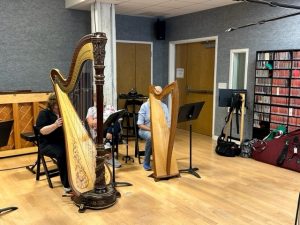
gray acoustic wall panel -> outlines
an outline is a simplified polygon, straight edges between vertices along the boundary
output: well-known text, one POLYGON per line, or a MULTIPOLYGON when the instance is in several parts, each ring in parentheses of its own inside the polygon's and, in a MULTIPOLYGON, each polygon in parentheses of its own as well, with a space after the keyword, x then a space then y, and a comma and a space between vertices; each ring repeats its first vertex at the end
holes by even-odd
MULTIPOLYGON (((236 27, 266 19, 270 19, 275 17, 297 12, 299 11, 291 9, 287 9, 276 7, 270 7, 265 5, 250 3, 240 3, 205 11, 176 17, 168 19, 166 25, 166 36, 168 41, 172 41, 207 37, 212 36, 218 36, 217 74, 216 83, 223 82, 228 83, 229 77, 230 49, 236 49, 249 48, 248 80, 247 87, 248 92, 245 134, 246 139, 252 137, 253 104, 254 92, 253 94, 254 84, 256 51, 262 50, 291 49, 300 49, 300 32, 299 28, 300 20, 300 15, 260 25, 253 26, 227 33, 224 31, 230 27, 236 27)), ((216 95, 215 135, 219 135, 224 124, 224 119, 227 113, 226 109, 218 107, 218 89, 216 95)), ((288 4, 294 4, 300 6, 299 0, 289 0, 281 1, 279 0, 275 2, 280 2, 288 4)))
POLYGON ((49 75, 51 68, 58 68, 65 74, 69 72, 72 55, 77 42, 84 35, 90 33, 90 13, 86 11, 80 11, 65 9, 65 0, 0 0, 0 91, 13 90, 23 90, 46 91, 52 90, 49 75))

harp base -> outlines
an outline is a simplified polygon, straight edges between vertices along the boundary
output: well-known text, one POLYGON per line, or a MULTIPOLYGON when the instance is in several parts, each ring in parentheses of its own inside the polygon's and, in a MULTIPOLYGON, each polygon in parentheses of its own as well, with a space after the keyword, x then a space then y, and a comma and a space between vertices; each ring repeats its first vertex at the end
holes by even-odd
POLYGON ((173 174, 169 175, 165 174, 167 175, 162 175, 158 176, 153 173, 150 175, 148 176, 155 179, 153 180, 156 182, 157 182, 161 180, 165 180, 173 178, 177 178, 180 177, 180 173, 173 174))
POLYGON ((93 190, 80 194, 82 195, 76 196, 72 196, 72 199, 74 202, 79 208, 78 212, 83 213, 87 208, 90 209, 96 209, 94 210, 100 209, 104 209, 112 206, 116 203, 116 199, 121 196, 119 192, 112 186, 108 184, 107 188, 106 186, 107 190, 105 193, 97 193, 93 190))

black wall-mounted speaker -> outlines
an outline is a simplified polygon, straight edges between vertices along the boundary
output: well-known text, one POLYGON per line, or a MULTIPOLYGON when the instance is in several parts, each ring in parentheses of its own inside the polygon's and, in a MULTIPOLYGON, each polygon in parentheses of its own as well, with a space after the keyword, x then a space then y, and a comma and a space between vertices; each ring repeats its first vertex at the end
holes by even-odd
POLYGON ((155 23, 155 31, 156 39, 159 40, 165 40, 165 33, 166 25, 165 21, 157 20, 155 23))

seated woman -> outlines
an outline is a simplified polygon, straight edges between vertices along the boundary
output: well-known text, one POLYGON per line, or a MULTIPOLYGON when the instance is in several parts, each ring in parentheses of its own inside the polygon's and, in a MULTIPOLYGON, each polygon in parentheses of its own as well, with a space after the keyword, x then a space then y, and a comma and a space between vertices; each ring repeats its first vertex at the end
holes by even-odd
MULTIPOLYGON (((112 126, 109 127, 104 130, 104 137, 106 138, 105 143, 105 147, 109 149, 112 145, 112 139, 114 139, 114 142, 117 143, 119 139, 119 136, 121 129, 119 121, 112 126)), ((97 110, 96 106, 93 106, 88 109, 86 119, 89 126, 91 135, 93 139, 95 139, 97 135, 97 110)), ((116 112, 116 111, 113 106, 108 105, 104 105, 103 114, 103 123, 112 113, 116 112)), ((121 167, 121 163, 115 159, 115 167, 117 168, 121 167)), ((106 162, 110 164, 111 165, 112 165, 112 161, 111 159, 106 162)))
POLYGON ((57 160, 57 165, 59 170, 61 181, 64 187, 65 192, 67 193, 71 191, 68 180, 68 174, 67 170, 65 146, 64 135, 62 127, 63 123, 62 119, 60 116, 57 101, 54 93, 50 95, 48 101, 47 108, 41 111, 38 116, 36 123, 36 126, 40 134, 39 144, 40 150, 42 154, 48 156, 57 160))

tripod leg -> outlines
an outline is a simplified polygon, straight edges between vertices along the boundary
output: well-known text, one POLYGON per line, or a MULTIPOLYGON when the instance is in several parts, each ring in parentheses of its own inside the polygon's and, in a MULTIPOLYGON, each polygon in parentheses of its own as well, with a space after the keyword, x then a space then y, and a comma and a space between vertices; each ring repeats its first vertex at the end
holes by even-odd
POLYGON ((113 185, 115 187, 121 187, 128 186, 132 186, 132 184, 127 182, 114 182, 113 185))
POLYGON ((181 173, 189 173, 197 177, 197 178, 201 178, 201 177, 196 171, 200 169, 197 168, 191 168, 187 169, 183 169, 178 171, 181 173))

